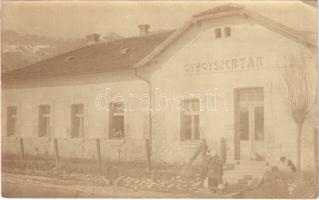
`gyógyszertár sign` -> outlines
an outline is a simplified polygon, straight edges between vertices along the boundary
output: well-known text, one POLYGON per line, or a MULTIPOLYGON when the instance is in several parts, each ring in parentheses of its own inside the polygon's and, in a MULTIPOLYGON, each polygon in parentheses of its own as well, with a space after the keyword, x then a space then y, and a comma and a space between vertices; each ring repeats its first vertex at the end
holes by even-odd
POLYGON ((263 67, 263 57, 243 57, 239 58, 234 58, 221 60, 203 61, 204 62, 189 63, 184 65, 184 71, 188 73, 195 73, 216 72, 235 71, 239 70, 252 69, 263 67))

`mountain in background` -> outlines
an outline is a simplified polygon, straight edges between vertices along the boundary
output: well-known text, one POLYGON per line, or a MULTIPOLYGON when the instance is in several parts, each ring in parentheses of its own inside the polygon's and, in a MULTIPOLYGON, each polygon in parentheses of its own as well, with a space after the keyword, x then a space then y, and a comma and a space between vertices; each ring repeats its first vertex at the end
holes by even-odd
MULTIPOLYGON (((2 56, 1 71, 5 72, 16 69, 21 68, 28 65, 66 52, 80 48, 87 45, 87 41, 86 38, 76 39, 66 39, 37 35, 25 34, 21 34, 10 30, 2 32, 2 56)), ((100 38, 104 42, 108 42, 124 38, 116 33, 112 32, 107 35, 100 38)))

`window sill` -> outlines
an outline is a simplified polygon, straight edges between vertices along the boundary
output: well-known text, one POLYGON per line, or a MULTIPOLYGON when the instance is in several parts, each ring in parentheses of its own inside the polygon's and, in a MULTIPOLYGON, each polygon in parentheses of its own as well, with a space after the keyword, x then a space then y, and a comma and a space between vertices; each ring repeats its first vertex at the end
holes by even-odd
POLYGON ((38 137, 37 139, 44 142, 48 142, 52 140, 52 138, 48 136, 44 136, 42 137, 38 137))
POLYGON ((17 141, 20 139, 16 136, 4 136, 4 140, 13 141, 17 141))
POLYGON ((122 139, 107 139, 107 143, 111 145, 122 145, 124 142, 124 140, 122 139))
POLYGON ((191 141, 180 141, 180 145, 184 147, 197 147, 201 144, 201 140, 195 140, 197 141, 193 140, 189 140, 191 141))
POLYGON ((86 139, 79 137, 81 138, 69 138, 70 142, 75 144, 79 143, 83 143, 85 140, 86 139))

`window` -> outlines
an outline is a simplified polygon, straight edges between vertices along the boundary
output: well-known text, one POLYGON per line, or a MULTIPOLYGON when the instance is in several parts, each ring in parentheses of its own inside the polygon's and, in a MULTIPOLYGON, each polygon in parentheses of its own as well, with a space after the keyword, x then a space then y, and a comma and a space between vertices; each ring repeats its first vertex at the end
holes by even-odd
POLYGON ((263 88, 248 88, 244 89, 240 89, 239 92, 239 102, 250 102, 254 101, 263 102, 264 98, 264 93, 263 88))
POLYGON ((220 28, 216 28, 218 29, 215 29, 215 38, 221 38, 222 37, 222 33, 220 28))
POLYGON ((72 104, 71 107, 71 136, 72 138, 83 137, 84 135, 84 105, 82 104, 72 104))
POLYGON ((111 103, 110 108, 110 124, 109 139, 119 139, 124 138, 124 104, 120 102, 115 102, 117 103, 111 103))
POLYGON ((224 33, 225 37, 230 37, 231 35, 231 28, 229 27, 225 27, 224 29, 224 33))
POLYGON ((182 105, 181 112, 182 112, 181 117, 181 139, 182 141, 189 140, 199 140, 200 138, 199 125, 199 116, 200 104, 198 99, 190 99, 182 101, 182 105))
POLYGON ((15 106, 8 106, 7 109, 7 136, 16 136, 17 134, 17 107, 15 106))
POLYGON ((51 135, 50 134, 50 106, 48 105, 40 105, 39 108, 39 130, 38 128, 39 133, 39 137, 43 137, 51 135))

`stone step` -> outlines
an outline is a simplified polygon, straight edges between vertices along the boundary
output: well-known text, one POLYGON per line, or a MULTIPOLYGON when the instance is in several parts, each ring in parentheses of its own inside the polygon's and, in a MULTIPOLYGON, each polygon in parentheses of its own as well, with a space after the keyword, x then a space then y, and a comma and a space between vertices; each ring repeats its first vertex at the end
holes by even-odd
POLYGON ((246 163, 248 164, 238 164, 234 166, 235 168, 238 167, 242 167, 247 168, 245 167, 251 168, 249 167, 258 168, 269 168, 270 166, 258 164, 250 164, 246 163))
POLYGON ((240 160, 242 161, 238 161, 235 163, 237 167, 239 165, 246 166, 267 166, 267 162, 261 161, 254 161, 240 160))
POLYGON ((258 181, 262 179, 263 175, 264 174, 256 175, 241 174, 237 174, 229 175, 225 174, 224 177, 225 180, 230 184, 237 184, 241 182, 244 182, 249 183, 253 181, 254 179, 254 181, 258 181))
POLYGON ((247 175, 258 176, 263 176, 265 173, 265 171, 239 171, 235 170, 237 171, 233 170, 235 171, 224 171, 224 175, 231 176, 243 176, 247 175))
POLYGON ((254 172, 257 171, 255 172, 262 171, 266 171, 270 169, 270 167, 264 166, 235 166, 234 171, 236 170, 237 171, 241 171, 250 172, 250 171, 254 172))
POLYGON ((244 185, 257 184, 261 179, 269 168, 269 166, 267 166, 265 162, 247 161, 243 161, 238 164, 234 164, 234 168, 232 170, 224 171, 224 179, 230 184, 237 184, 244 185))
POLYGON ((224 177, 236 177, 241 178, 247 176, 260 177, 264 176, 264 173, 260 172, 261 173, 243 173, 240 172, 236 173, 224 173, 224 177))
POLYGON ((245 175, 235 176, 224 175, 224 179, 227 180, 234 180, 234 181, 242 179, 249 180, 256 178, 260 179, 264 176, 262 175, 251 175, 252 176, 249 178, 245 178, 245 176, 251 176, 249 175, 245 175))
POLYGON ((226 170, 234 170, 235 166, 235 164, 233 163, 227 163, 223 165, 223 169, 226 170))
POLYGON ((257 172, 255 173, 261 172, 265 172, 265 171, 269 170, 269 168, 263 167, 236 167, 232 170, 228 170, 225 172, 233 172, 231 171, 242 172, 252 173, 257 172))
POLYGON ((237 169, 235 170, 225 171, 225 173, 240 173, 251 174, 255 174, 264 173, 268 170, 266 169, 237 169))

